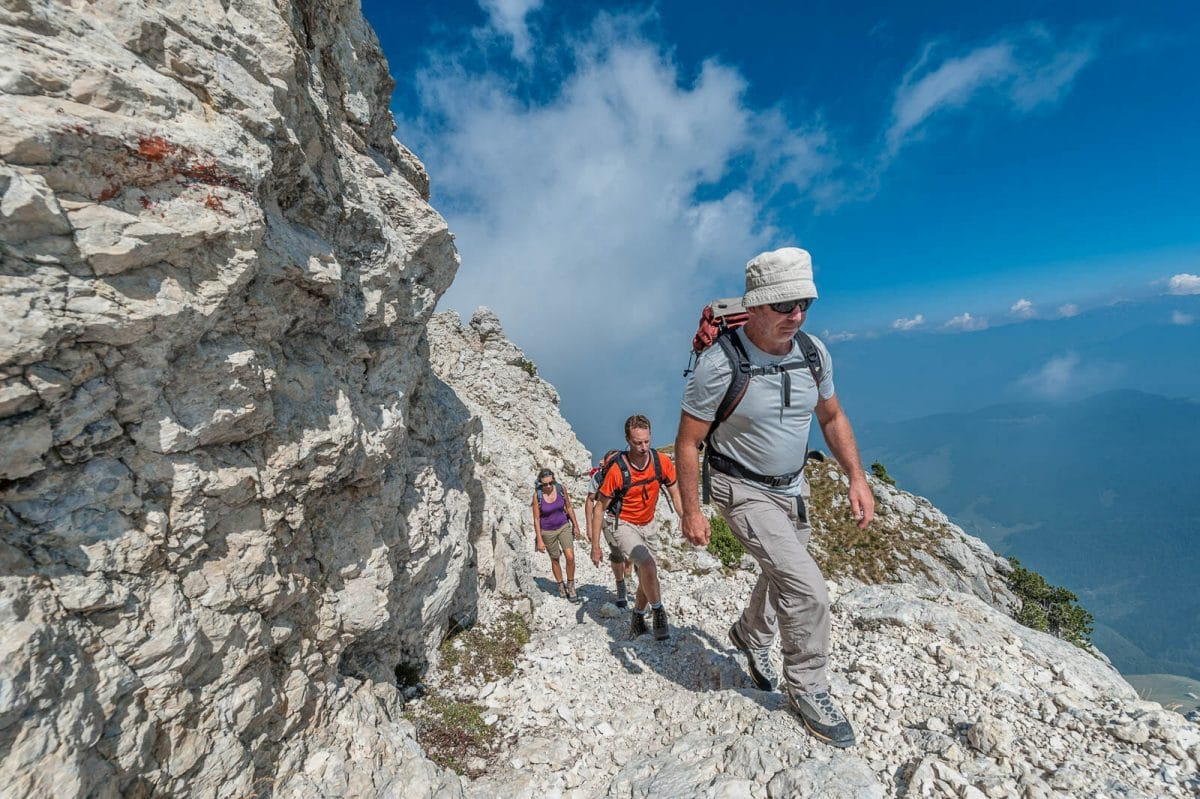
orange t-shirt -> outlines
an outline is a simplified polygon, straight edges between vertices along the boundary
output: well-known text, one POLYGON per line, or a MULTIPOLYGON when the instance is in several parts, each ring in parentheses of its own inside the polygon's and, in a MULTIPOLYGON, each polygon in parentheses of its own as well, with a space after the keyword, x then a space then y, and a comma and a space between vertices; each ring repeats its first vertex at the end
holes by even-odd
MULTIPOLYGON (((630 463, 626 452, 618 456, 624 458, 630 472, 631 489, 623 495, 620 519, 639 526, 648 524, 653 518, 661 484, 656 480, 653 460, 647 460, 645 469, 639 471, 630 463)), ((607 472, 599 490, 600 494, 610 498, 621 489, 624 483, 620 466, 614 462, 607 472)), ((675 466, 669 457, 660 453, 651 453, 650 458, 657 456, 660 460, 663 479, 666 485, 673 485, 677 479, 675 466)))

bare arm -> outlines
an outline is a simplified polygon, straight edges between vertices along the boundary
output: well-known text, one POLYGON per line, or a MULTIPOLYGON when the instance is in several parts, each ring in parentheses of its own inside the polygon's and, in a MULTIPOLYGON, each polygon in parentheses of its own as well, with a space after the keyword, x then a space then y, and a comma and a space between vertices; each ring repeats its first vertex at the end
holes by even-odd
POLYGON ((602 556, 599 542, 601 533, 603 517, 611 502, 611 498, 602 494, 598 494, 592 508, 592 515, 589 521, 589 533, 591 541, 591 557, 594 565, 598 566, 602 556))
POLYGON ((677 482, 667 487, 669 498, 671 502, 672 509, 679 513, 682 506, 682 500, 678 480, 677 482))
POLYGON ((703 546, 708 544, 710 533, 709 521, 700 508, 699 480, 700 476, 699 450, 712 424, 682 411, 674 451, 678 480, 676 486, 672 487, 673 495, 677 500, 680 511, 682 533, 687 540, 694 544, 703 546))
POLYGON ((816 414, 826 441, 832 453, 850 479, 849 496, 852 513, 859 528, 865 528, 874 516, 874 498, 865 477, 852 427, 836 396, 818 401, 816 408, 816 414))
POLYGON ((561 488, 564 499, 564 505, 572 526, 575 539, 583 539, 583 534, 576 518, 573 506, 565 488, 561 488))
POLYGON ((593 512, 597 503, 596 494, 593 492, 589 492, 585 500, 585 520, 587 523, 587 532, 590 541, 591 532, 594 526, 593 517, 593 512))
POLYGON ((536 491, 532 503, 533 522, 535 531, 536 550, 540 552, 545 550, 545 545, 542 536, 542 532, 540 526, 540 511, 536 491))

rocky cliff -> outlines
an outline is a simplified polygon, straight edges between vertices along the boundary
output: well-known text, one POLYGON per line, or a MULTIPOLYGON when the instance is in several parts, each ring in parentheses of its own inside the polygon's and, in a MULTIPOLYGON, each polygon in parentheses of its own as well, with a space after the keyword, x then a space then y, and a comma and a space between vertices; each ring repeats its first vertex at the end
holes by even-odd
POLYGON ((393 671, 399 662, 425 662, 454 613, 474 613, 478 583, 470 541, 482 495, 468 445, 480 424, 430 368, 425 324, 458 266, 447 225, 427 203, 428 181, 420 163, 392 138, 391 82, 379 47, 354 2, 100 2, 6 2, 0 10, 0 229, 3 240, 0 309, 0 781, 7 796, 250 796, 272 787, 282 795, 406 793, 410 787, 454 782, 422 759, 400 720, 393 671))
POLYGON ((428 201, 424 167, 392 137, 387 68, 355 2, 15 2, 0 5, 0 616, 0 794, 18 796, 384 796, 539 795, 685 796, 1074 794, 1181 795, 1197 790, 1198 735, 1182 718, 1141 702, 1101 660, 1010 622, 1003 562, 922 500, 876 483, 882 517, 865 538, 846 527, 836 467, 814 468, 815 548, 837 585, 833 682, 864 742, 850 753, 829 752, 802 735, 775 695, 754 691, 723 637, 755 575, 749 564, 730 572, 683 544, 665 508, 657 520, 675 636, 669 643, 624 640, 625 619, 607 604, 610 573, 581 564, 584 604, 572 606, 541 590, 546 558, 534 554, 527 518, 535 469, 549 465, 580 501, 589 457, 561 416, 557 395, 483 309, 466 324, 432 309, 458 268, 451 235, 428 201), (499 736, 465 780, 429 762, 416 741, 401 685, 420 674, 440 696, 483 703, 499 736), (533 636, 504 680, 440 667, 437 646, 449 629, 496 618, 513 607, 533 622, 533 636))

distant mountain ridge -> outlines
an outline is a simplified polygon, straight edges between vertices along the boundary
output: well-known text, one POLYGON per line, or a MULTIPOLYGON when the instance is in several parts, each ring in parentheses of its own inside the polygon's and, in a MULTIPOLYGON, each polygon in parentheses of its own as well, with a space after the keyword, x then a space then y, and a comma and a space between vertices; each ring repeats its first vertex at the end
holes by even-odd
POLYGON ((1032 320, 969 333, 947 334, 929 330, 831 343, 838 394, 856 425, 890 422, 940 413, 966 413, 1007 402, 1074 401, 1115 389, 1131 389, 1164 396, 1200 398, 1200 324, 1172 324, 1176 313, 1200 320, 1200 295, 1159 297, 1095 309, 1070 318, 1032 320))
POLYGON ((1028 402, 998 405, 968 413, 945 413, 902 422, 864 425, 859 433, 866 462, 881 460, 903 488, 930 498, 966 530, 1079 594, 1097 620, 1096 643, 1127 673, 1166 672, 1200 678, 1200 597, 1193 589, 1200 570, 1200 494, 1194 486, 1194 464, 1200 460, 1200 402, 1119 389, 1070 403, 1028 402))

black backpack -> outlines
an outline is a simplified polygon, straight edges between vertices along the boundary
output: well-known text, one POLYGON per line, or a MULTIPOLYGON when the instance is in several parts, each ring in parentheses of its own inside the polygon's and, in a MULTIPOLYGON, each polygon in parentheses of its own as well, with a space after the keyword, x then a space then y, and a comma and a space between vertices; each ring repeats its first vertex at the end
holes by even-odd
MULTIPOLYGON (((716 414, 706 436, 704 444, 704 460, 702 468, 702 501, 708 503, 711 499, 709 479, 709 457, 712 452, 711 439, 718 426, 731 415, 744 397, 751 379, 755 376, 781 374, 784 386, 785 407, 790 405, 790 370, 799 367, 776 364, 769 367, 756 366, 751 363, 744 345, 735 331, 745 323, 742 318, 736 324, 724 327, 714 341, 729 361, 732 371, 730 383, 718 406, 716 414)), ((810 371, 816 386, 820 385, 824 372, 819 350, 811 338, 802 330, 798 330, 793 339, 799 347, 805 367, 810 371)), ((693 356, 698 358, 699 353, 694 351, 693 356)))
MULTIPOLYGON (((754 366, 750 361, 749 356, 740 337, 736 335, 736 328, 731 328, 718 335, 715 341, 731 364, 732 372, 731 381, 719 405, 706 439, 710 439, 719 424, 731 415, 744 396, 751 378, 759 375, 782 374, 784 385, 785 407, 790 405, 790 370, 798 367, 777 364, 769 367, 754 366)), ((819 351, 811 338, 802 330, 798 330, 792 339, 799 345, 804 362, 818 387, 823 376, 823 367, 819 351)))
MULTIPOLYGON (((657 482, 665 486, 667 482, 663 474, 660 455, 656 450, 651 449, 650 454, 654 472, 653 478, 644 478, 633 482, 629 465, 627 461, 628 451, 621 452, 616 455, 603 466, 600 473, 599 484, 603 485, 609 471, 614 467, 619 468, 622 476, 622 485, 614 494, 608 507, 607 513, 618 518, 623 504, 623 499, 630 489, 640 486, 644 486, 657 482)), ((668 503, 672 502, 668 495, 668 503)))
MULTIPOLYGON (((750 378, 757 375, 783 373, 786 388, 790 388, 789 367, 774 366, 767 368, 753 366, 742 342, 734 332, 749 320, 741 298, 715 300, 704 308, 693 341, 688 367, 683 373, 686 378, 693 371, 700 355, 714 343, 721 347, 732 368, 732 380, 720 404, 708 435, 709 439, 720 422, 728 418, 744 396, 750 378)), ((810 337, 802 330, 798 330, 793 339, 799 346, 806 365, 819 387, 823 374, 823 367, 818 349, 810 337)), ((790 390, 785 394, 790 399, 790 390)))

